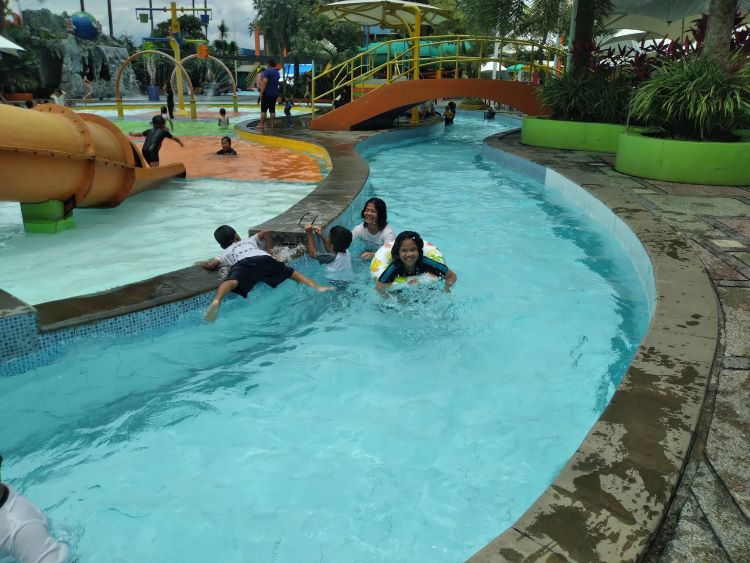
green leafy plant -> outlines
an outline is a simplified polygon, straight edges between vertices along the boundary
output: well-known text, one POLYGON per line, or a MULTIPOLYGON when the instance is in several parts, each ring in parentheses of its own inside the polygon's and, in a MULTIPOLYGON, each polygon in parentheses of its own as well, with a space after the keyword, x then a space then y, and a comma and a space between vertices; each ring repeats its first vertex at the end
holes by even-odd
POLYGON ((650 79, 638 89, 633 99, 632 110, 633 116, 648 125, 659 127, 671 138, 706 141, 730 141, 736 139, 731 131, 750 127, 750 59, 736 55, 724 64, 719 64, 712 58, 695 56, 665 64, 653 73, 650 79))
POLYGON ((625 73, 609 74, 589 71, 574 73, 566 73, 557 78, 549 79, 541 86, 539 94, 543 103, 552 109, 552 119, 573 121, 622 124, 626 123, 631 91, 631 77, 625 73))

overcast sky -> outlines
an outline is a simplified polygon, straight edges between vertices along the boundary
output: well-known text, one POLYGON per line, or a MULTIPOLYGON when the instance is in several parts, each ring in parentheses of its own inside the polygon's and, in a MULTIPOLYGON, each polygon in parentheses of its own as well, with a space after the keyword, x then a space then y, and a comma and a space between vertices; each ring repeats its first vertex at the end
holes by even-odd
MULTIPOLYGON (((208 0, 206 5, 213 10, 207 37, 212 41, 218 38, 217 27, 223 18, 229 28, 229 40, 233 40, 236 31, 236 40, 241 48, 254 48, 254 41, 247 31, 248 26, 254 15, 252 8, 252 0, 208 0)), ((149 35, 151 26, 139 22, 136 17, 135 8, 148 7, 148 0, 112 0, 113 28, 115 38, 124 33, 134 36, 136 45, 140 43, 139 38, 149 35)), ((80 10, 80 0, 10 0, 14 11, 20 5, 24 9, 38 9, 45 8, 55 13, 66 11, 70 14, 80 10)), ((84 0, 86 11, 100 21, 104 33, 108 35, 109 25, 106 0, 84 0)), ((197 8, 204 6, 204 0, 184 0, 176 2, 178 7, 192 8, 193 2, 197 8)), ((154 24, 167 19, 169 12, 154 12, 154 24)), ((152 7, 157 8, 169 7, 169 0, 152 0, 152 7)))

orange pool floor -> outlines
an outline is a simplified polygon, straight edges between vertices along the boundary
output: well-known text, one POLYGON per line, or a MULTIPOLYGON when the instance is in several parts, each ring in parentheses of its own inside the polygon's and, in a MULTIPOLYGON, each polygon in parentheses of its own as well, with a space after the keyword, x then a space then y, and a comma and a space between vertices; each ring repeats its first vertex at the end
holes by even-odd
POLYGON ((181 137, 184 148, 169 139, 164 140, 160 153, 160 163, 165 164, 177 162, 184 162, 188 177, 211 177, 242 180, 277 180, 299 182, 320 182, 323 178, 319 162, 312 156, 287 149, 267 146, 236 139, 231 143, 238 156, 219 156, 215 154, 220 148, 220 136, 215 137, 181 137))

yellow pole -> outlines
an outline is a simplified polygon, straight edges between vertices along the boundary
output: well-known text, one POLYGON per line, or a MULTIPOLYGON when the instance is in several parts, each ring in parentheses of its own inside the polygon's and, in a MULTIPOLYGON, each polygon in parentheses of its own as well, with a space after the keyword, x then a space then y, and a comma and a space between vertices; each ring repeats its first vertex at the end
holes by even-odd
POLYGON ((457 38, 456 43, 456 51, 455 56, 456 56, 455 60, 454 79, 460 78, 459 77, 459 41, 457 38))
MULTIPOLYGON (((178 113, 181 115, 186 115, 183 91, 182 73, 179 65, 176 69, 176 82, 178 101, 178 113)), ((175 2, 171 2, 171 17, 172 19, 171 30, 173 34, 179 34, 180 30, 180 25, 177 16, 177 8, 175 2)), ((169 42, 173 50, 173 55, 176 61, 181 61, 180 48, 178 43, 171 34, 169 42)))
POLYGON ((124 119, 124 110, 122 102, 122 97, 118 96, 116 99, 118 117, 121 119, 124 119))
MULTIPOLYGON (((415 19, 412 33, 413 45, 413 58, 412 62, 413 66, 413 80, 419 80, 420 41, 421 25, 421 12, 419 6, 414 6, 415 19)), ((411 119, 412 124, 419 124, 419 107, 415 106, 412 110, 411 119)))
POLYGON ((392 77, 392 72, 391 49, 391 44, 389 41, 387 44, 387 54, 386 69, 387 83, 391 83, 392 77))

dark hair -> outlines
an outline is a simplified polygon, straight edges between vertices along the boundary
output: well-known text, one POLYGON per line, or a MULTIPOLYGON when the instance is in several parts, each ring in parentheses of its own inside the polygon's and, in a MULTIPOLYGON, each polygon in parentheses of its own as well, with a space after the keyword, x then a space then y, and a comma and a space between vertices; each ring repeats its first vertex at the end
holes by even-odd
POLYGON ((168 110, 166 106, 161 106, 160 111, 163 115, 164 114, 168 113, 168 110))
POLYGON ((26 100, 25 103, 26 108, 30 109, 34 107, 35 104, 34 104, 33 100, 26 100))
POLYGON ((221 116, 226 115, 226 111, 225 108, 220 108, 219 112, 221 116))
POLYGON ((352 232, 343 226, 334 226, 329 232, 331 244, 334 252, 345 252, 350 246, 352 242, 352 232))
POLYGON ((274 68, 276 67, 276 63, 275 60, 271 59, 269 59, 267 63, 268 68, 274 68))
POLYGON ((214 231, 214 236, 217 242, 218 242, 222 249, 226 249, 234 243, 237 235, 236 231, 231 227, 227 225, 223 225, 218 228, 214 231))
POLYGON ((364 214, 366 208, 368 204, 373 204, 377 212, 378 217, 377 218, 378 230, 381 231, 384 229, 387 224, 387 208, 385 203, 381 198, 374 197, 367 200, 362 208, 361 217, 364 220, 365 215, 364 214))
POLYGON ((160 115, 157 115, 152 118, 152 125, 155 127, 164 127, 166 122, 164 118, 160 115))
POLYGON ((400 247, 405 240, 410 239, 414 241, 419 251, 419 259, 422 259, 423 255, 424 241, 418 233, 414 231, 403 231, 396 238, 391 249, 392 261, 400 265, 401 261, 399 255, 400 247))
POLYGON ((225 136, 221 138, 221 139, 222 144, 225 140, 226 141, 231 145, 232 140, 231 139, 229 136, 225 136))

